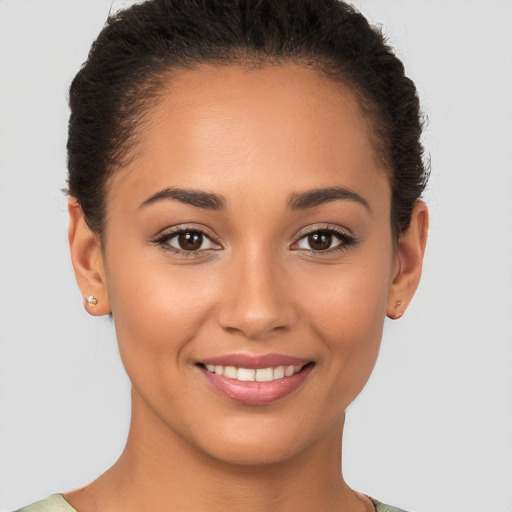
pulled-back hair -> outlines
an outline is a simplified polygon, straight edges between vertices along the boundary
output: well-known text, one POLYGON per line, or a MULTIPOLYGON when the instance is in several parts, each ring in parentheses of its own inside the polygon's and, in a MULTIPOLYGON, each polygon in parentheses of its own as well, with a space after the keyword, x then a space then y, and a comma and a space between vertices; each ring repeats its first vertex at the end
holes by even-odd
POLYGON ((396 236, 408 227, 413 206, 423 192, 428 176, 423 161, 423 148, 420 141, 422 123, 415 86, 405 75, 403 65, 386 43, 380 31, 370 26, 365 18, 352 7, 338 0, 148 0, 112 15, 92 46, 87 60, 72 82, 69 101, 71 110, 68 143, 69 193, 79 201, 90 229, 102 234, 105 220, 105 204, 109 175, 126 165, 137 139, 137 129, 144 121, 145 115, 158 99, 162 87, 175 71, 194 68, 200 64, 265 66, 291 62, 310 67, 347 86, 354 92, 364 113, 368 116, 371 139, 378 157, 389 174, 392 191, 391 225, 396 236))

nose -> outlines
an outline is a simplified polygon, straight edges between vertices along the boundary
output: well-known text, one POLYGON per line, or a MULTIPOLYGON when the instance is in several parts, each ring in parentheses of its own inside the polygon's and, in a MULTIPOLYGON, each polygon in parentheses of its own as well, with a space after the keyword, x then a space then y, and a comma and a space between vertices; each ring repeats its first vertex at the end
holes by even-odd
POLYGON ((253 252, 230 263, 224 282, 221 304, 218 313, 218 321, 220 326, 231 333, 242 335, 251 340, 266 340, 277 331, 289 330, 298 319, 297 309, 292 302, 290 284, 286 277, 287 273, 272 258, 257 252, 253 252))

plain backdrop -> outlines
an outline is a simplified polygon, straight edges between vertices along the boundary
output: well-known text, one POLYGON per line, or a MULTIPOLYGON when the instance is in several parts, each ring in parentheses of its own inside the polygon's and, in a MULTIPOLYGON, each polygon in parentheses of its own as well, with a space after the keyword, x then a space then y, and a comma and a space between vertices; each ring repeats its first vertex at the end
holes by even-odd
MULTIPOLYGON (((374 23, 381 24, 418 88, 429 122, 424 141, 432 160, 432 177, 426 197, 431 211, 431 230, 422 285, 404 319, 387 323, 380 358, 370 383, 348 412, 344 450, 344 474, 352 487, 414 512, 511 512, 512 506, 512 1, 503 0, 362 0, 355 3, 374 23)), ((87 317, 72 274, 66 240, 66 199, 61 192, 66 172, 67 88, 109 12, 131 2, 103 0, 0 0, 0 511, 5 512, 49 495, 85 484, 112 464, 123 448, 129 419, 129 385, 120 362, 110 319, 87 317)))

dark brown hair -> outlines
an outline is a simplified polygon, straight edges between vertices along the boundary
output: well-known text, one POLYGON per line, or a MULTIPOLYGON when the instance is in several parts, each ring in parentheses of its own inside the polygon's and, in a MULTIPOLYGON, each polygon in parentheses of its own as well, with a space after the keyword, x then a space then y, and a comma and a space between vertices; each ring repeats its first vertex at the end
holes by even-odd
POLYGON ((246 64, 259 66, 293 62, 309 66, 352 88, 369 119, 376 150, 389 171, 392 190, 391 225, 396 236, 408 227, 413 206, 424 190, 429 175, 423 161, 423 148, 421 144, 422 121, 414 82, 405 76, 403 65, 386 43, 380 31, 370 26, 366 19, 351 6, 336 0, 148 0, 112 15, 92 46, 87 60, 72 82, 69 100, 71 110, 68 143, 69 193, 80 202, 89 227, 101 235, 105 220, 105 203, 109 174, 125 165, 136 142, 136 129, 144 120, 145 113, 156 103, 162 84, 178 69, 192 68, 202 63, 217 65, 246 64))

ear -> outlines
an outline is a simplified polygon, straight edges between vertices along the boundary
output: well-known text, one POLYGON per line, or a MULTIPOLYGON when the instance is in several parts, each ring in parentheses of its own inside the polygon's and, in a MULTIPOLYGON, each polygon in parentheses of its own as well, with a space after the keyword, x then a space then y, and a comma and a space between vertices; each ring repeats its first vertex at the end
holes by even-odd
POLYGON ((84 306, 90 315, 99 316, 109 314, 111 311, 108 296, 100 237, 90 230, 85 220, 81 206, 75 198, 70 197, 68 204, 69 221, 68 234, 72 263, 77 282, 84 298, 84 306), (94 297, 88 302, 87 297, 94 297), (93 298, 97 301, 95 305, 93 298))
POLYGON ((420 281, 423 260, 427 239, 429 219, 427 206, 421 201, 417 201, 413 208, 410 224, 407 230, 400 235, 397 248, 394 273, 394 277, 388 297, 387 312, 388 317, 394 319, 400 318, 404 313, 408 305, 412 299, 420 281))

